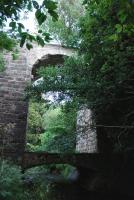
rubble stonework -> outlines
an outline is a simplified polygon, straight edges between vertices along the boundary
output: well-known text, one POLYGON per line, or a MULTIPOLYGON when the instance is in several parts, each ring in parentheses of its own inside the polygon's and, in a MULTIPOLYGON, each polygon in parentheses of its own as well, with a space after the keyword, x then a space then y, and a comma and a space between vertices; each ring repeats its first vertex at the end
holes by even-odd
POLYGON ((92 153, 97 152, 97 137, 95 129, 93 129, 92 124, 91 113, 92 115, 91 110, 85 107, 78 111, 77 118, 77 136, 76 147, 76 151, 82 153, 92 153))

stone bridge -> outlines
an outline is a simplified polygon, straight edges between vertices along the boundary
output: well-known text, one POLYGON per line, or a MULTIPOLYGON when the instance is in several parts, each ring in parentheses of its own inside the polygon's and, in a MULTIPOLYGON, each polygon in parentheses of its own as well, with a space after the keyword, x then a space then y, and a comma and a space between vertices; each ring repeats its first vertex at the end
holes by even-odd
MULTIPOLYGON (((80 184, 90 190, 96 189, 100 191, 104 190, 109 192, 109 188, 117 190, 127 191, 129 195, 129 181, 127 177, 130 178, 133 173, 133 168, 128 167, 134 165, 134 158, 133 153, 129 156, 120 154, 120 155, 104 154, 95 153, 97 150, 96 132, 90 129, 91 119, 91 111, 85 108, 84 108, 78 112, 77 129, 78 134, 77 139, 76 150, 80 153, 74 154, 51 154, 44 152, 25 152, 26 132, 27 125, 28 103, 25 98, 25 88, 32 78, 36 78, 36 69, 41 66, 46 66, 50 64, 63 64, 64 60, 64 56, 70 56, 76 52, 72 49, 68 49, 57 45, 50 44, 43 47, 36 46, 30 51, 24 48, 20 50, 19 58, 16 60, 12 60, 11 54, 5 52, 5 71, 0 74, 0 157, 11 156, 25 169, 38 165, 56 163, 67 163, 76 166, 80 173, 80 184), (121 179, 124 176, 127 167, 129 174, 126 173, 125 181, 121 179), (126 167, 126 163, 130 165, 126 167), (112 187, 116 184, 116 188, 112 187)), ((132 194, 134 197, 133 191, 132 187, 132 194)))
MULTIPOLYGON (((0 74, 0 152, 3 152, 5 154, 13 153, 18 155, 22 155, 25 150, 26 135, 27 121, 28 107, 28 103, 25 98, 25 89, 32 79, 37 77, 36 71, 38 67, 43 66, 59 64, 63 64, 64 60, 64 56, 71 56, 76 52, 72 49, 64 48, 58 45, 49 44, 43 47, 35 46, 30 51, 25 48, 19 49, 19 57, 17 60, 13 60, 11 54, 5 52, 5 71, 0 74)), ((96 135, 91 131, 87 131, 82 137, 82 129, 81 129, 77 139, 77 145, 76 150, 82 152, 94 152, 96 149, 96 135)), ((83 111, 79 113, 78 127, 82 125, 79 121, 83 121, 82 123, 90 124, 90 112, 83 111)))

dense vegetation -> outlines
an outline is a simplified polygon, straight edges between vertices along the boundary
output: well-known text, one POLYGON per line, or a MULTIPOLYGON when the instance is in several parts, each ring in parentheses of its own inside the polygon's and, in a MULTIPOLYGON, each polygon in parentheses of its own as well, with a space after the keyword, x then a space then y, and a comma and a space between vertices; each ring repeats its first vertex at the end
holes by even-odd
POLYGON ((79 31, 79 21, 80 17, 84 15, 84 8, 82 5, 82 0, 68 0, 70 1, 62 0, 56 0, 58 8, 57 7, 58 19, 56 22, 52 21, 50 17, 47 18, 46 23, 42 25, 42 29, 47 30, 50 34, 53 39, 63 46, 70 47, 74 47, 74 48, 78 47, 80 42, 79 31))
POLYGON ((85 1, 86 9, 85 15, 80 19, 80 39, 81 43, 79 47, 80 48, 78 57, 67 59, 63 68, 56 68, 52 67, 48 69, 42 69, 39 73, 44 79, 44 83, 42 85, 32 88, 39 93, 43 91, 59 91, 73 98, 77 99, 79 105, 86 104, 93 112, 94 123, 97 128, 98 137, 101 144, 100 150, 104 151, 106 150, 123 151, 133 149, 133 143, 134 139, 133 134, 133 119, 134 115, 133 98, 133 67, 132 69, 133 61, 133 54, 134 50, 133 46, 134 26, 134 21, 133 17, 134 11, 134 5, 133 1, 119 0, 118 1, 112 0, 107 1, 103 0, 99 1, 85 1), (108 144, 105 149, 105 143, 108 144), (104 149, 101 149, 102 145, 104 149))
MULTIPOLYGON (((43 200, 41 199, 50 200, 55 200, 60 197, 58 197, 60 192, 56 189, 58 185, 56 183, 56 176, 52 177, 52 171, 55 169, 60 173, 60 174, 59 178, 57 173, 57 182, 59 181, 63 181, 67 182, 68 177, 69 173, 73 170, 73 168, 69 166, 60 165, 56 168, 54 166, 44 167, 38 167, 31 169, 27 170, 23 175, 20 167, 16 166, 12 163, 5 161, 1 161, 0 159, 0 199, 3 200, 43 200)), ((60 189, 61 191, 64 184, 64 183, 60 185, 60 189)))
POLYGON ((73 152, 75 151, 75 147, 76 127, 76 108, 73 103, 69 105, 69 103, 61 106, 59 105, 55 107, 51 106, 47 108, 44 103, 31 102, 29 110, 28 126, 27 137, 27 147, 29 150, 36 151, 42 151, 62 153, 73 152))
MULTIPOLYGON (((134 137, 133 133, 134 127, 134 94, 133 90, 134 84, 134 72, 133 68, 134 60, 134 2, 133 0, 84 0, 85 12, 83 7, 81 10, 80 1, 68 1, 69 3, 61 0, 59 4, 59 8, 64 9, 59 14, 59 18, 54 27, 54 23, 50 23, 49 18, 46 22, 47 30, 63 44, 72 47, 78 47, 78 55, 65 60, 64 67, 59 67, 51 66, 48 68, 41 68, 38 73, 43 79, 42 84, 36 85, 32 85, 29 92, 33 96, 41 95, 44 92, 60 92, 59 101, 69 99, 69 102, 56 107, 52 106, 48 109, 44 104, 32 102, 30 109, 28 136, 28 144, 27 148, 33 151, 40 150, 54 152, 73 152, 75 144, 75 125, 77 108, 84 105, 92 109, 94 125, 96 127, 99 141, 99 150, 104 152, 115 151, 126 151, 134 149, 134 137), (67 16, 67 23, 63 23, 62 15, 67 16), (68 19, 75 20, 68 27, 68 19), (75 6, 76 4, 80 10, 78 14, 75 6), (82 12, 82 16, 78 15, 82 12), (77 19, 77 14, 80 19, 77 19)), ((44 8, 52 15, 53 19, 57 19, 57 15, 55 11, 57 7, 57 3, 50 1, 43 1, 45 8, 41 6, 35 1, 11 1, 10 6, 7 1, 1 1, 0 8, 0 12, 2 16, 1 21, 1 28, 3 26, 7 18, 11 19, 10 25, 13 35, 2 29, 0 33, 0 47, 8 50, 12 50, 19 38, 21 47, 26 42, 28 50, 32 47, 30 42, 35 41, 44 46, 44 41, 50 39, 49 34, 44 30, 39 30, 39 35, 34 36, 24 31, 23 24, 18 23, 19 16, 18 13, 24 9, 31 10, 33 6, 36 10, 36 17, 40 26, 46 19, 44 8), (17 41, 13 36, 14 34, 17 38, 17 41)), ((1 198, 8 199, 22 198, 22 176, 19 169, 13 166, 10 172, 10 166, 6 163, 2 163, 0 168, 1 184, 0 182, 1 192, 1 198), (16 180, 12 175, 12 173, 16 175, 16 180), (14 192, 17 195, 14 197, 14 192)), ((45 184, 41 183, 39 189, 37 186, 37 191, 38 199, 46 198, 43 188, 45 184)), ((3 57, 0 62, 0 71, 3 70, 4 62, 3 57)), ((27 196, 31 193, 26 188, 26 198, 35 198, 27 196)), ((41 29, 45 29, 44 24, 41 29)))

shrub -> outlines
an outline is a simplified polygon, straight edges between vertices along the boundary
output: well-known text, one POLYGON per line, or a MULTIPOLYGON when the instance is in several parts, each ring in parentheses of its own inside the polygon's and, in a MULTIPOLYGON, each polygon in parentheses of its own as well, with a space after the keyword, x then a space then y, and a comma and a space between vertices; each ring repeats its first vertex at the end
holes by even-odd
POLYGON ((22 180, 22 175, 20 167, 14 165, 4 160, 0 160, 0 199, 3 200, 20 200, 25 199, 25 194, 23 193, 22 180))

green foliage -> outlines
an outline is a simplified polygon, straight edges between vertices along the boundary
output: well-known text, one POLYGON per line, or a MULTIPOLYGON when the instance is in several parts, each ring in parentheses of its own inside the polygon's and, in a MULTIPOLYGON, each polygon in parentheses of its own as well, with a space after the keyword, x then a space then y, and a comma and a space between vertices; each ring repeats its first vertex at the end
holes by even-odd
POLYGON ((72 110, 68 111, 68 113, 64 112, 59 108, 53 109, 50 108, 46 113, 44 116, 45 129, 46 129, 45 133, 41 135, 41 145, 38 149, 50 152, 58 152, 56 153, 63 152, 61 153, 69 152, 73 152, 75 149, 75 133, 76 115, 76 111, 72 110), (74 119, 71 121, 72 117, 74 119))
POLYGON ((53 108, 49 108, 49 109, 44 115, 44 126, 46 130, 49 129, 55 129, 59 127, 62 129, 63 127, 64 129, 64 125, 63 118, 59 115, 61 114, 61 110, 58 106, 58 108, 54 108, 53 110, 53 108))
POLYGON ((50 200, 53 196, 51 194, 51 193, 53 189, 51 186, 52 182, 47 179, 47 173, 50 171, 46 168, 48 167, 40 166, 42 167, 35 167, 30 169, 25 172, 24 177, 24 186, 23 188, 27 195, 27 200, 29 199, 32 200, 43 200, 41 199, 50 200))
MULTIPOLYGON (((37 1, 33 0, 14 0, 16 1, 1 0, 0 7, 0 16, 1 14, 0 23, 0 29, 5 36, 8 37, 9 42, 11 43, 12 39, 12 38, 19 39, 21 48, 26 42, 26 46, 29 50, 33 47, 32 46, 31 42, 36 41, 39 45, 43 46, 46 39, 46 36, 44 36, 44 32, 40 33, 41 34, 33 35, 29 34, 29 32, 25 30, 25 28, 23 24, 19 22, 20 17, 20 13, 24 11, 26 12, 30 12, 35 10, 35 16, 39 25, 41 25, 46 21, 48 13, 53 19, 53 20, 57 20, 58 16, 56 12, 57 7, 57 3, 51 0, 44 0, 40 6, 37 1), (4 27, 8 24, 10 29, 10 33, 8 33, 4 27)), ((2 48, 8 49, 8 44, 6 41, 2 40, 0 44, 1 44, 2 48)))
POLYGON ((74 168, 70 166, 66 165, 53 165, 46 167, 47 166, 37 167, 27 170, 23 175, 21 172, 21 168, 17 166, 9 162, 10 161, 1 160, 0 163, 0 199, 3 200, 33 200, 43 200, 41 199, 50 200, 55 200, 57 199, 55 195, 57 194, 56 187, 55 189, 56 183, 54 182, 57 182, 57 186, 59 181, 66 181, 68 175, 72 172, 74 168), (54 169, 58 173, 57 175, 53 175, 54 171, 54 169))
POLYGON ((51 107, 48 109, 44 108, 44 104, 42 107, 41 104, 36 103, 32 103, 29 110, 28 126, 27 137, 27 148, 33 151, 38 150, 42 151, 57 152, 71 152, 75 150, 75 146, 76 118, 76 108, 75 106, 71 104, 67 106, 61 106, 64 108, 57 107, 55 108, 51 107))
POLYGON ((71 175, 69 174, 73 172, 74 169, 75 171, 75 167, 72 166, 67 164, 60 164, 56 165, 57 169, 61 169, 60 170, 66 180, 68 180, 68 176, 71 175))
POLYGON ((82 6, 82 1, 80 0, 72 0, 68 1, 62 0, 60 0, 55 2, 58 2, 58 8, 57 10, 59 17, 57 21, 52 21, 50 17, 49 16, 46 22, 42 27, 43 29, 48 30, 48 32, 52 35, 53 39, 58 41, 61 45, 71 47, 78 47, 80 42, 79 33, 79 18, 82 16, 84 12, 84 8, 82 6))
POLYGON ((43 117, 45 110, 46 112, 45 104, 40 102, 36 102, 32 100, 29 103, 29 111, 28 120, 27 135, 26 133, 27 137, 27 144, 26 148, 33 151, 35 147, 36 144, 37 146, 40 142, 40 133, 41 135, 44 131, 43 122, 43 117))
POLYGON ((71 153, 75 151, 75 137, 71 134, 69 134, 65 133, 65 130, 61 130, 60 129, 61 133, 59 132, 57 133, 54 129, 52 133, 52 131, 49 132, 48 130, 45 134, 41 135, 42 136, 41 139, 41 144, 37 149, 37 150, 50 152, 53 153, 71 153))
POLYGON ((47 92, 51 91, 56 92, 60 92, 59 99, 59 101, 63 101, 62 100, 67 98, 68 97, 73 100, 79 98, 79 100, 83 101, 84 103, 88 91, 87 90, 89 86, 90 81, 88 73, 84 73, 89 71, 88 66, 84 65, 85 64, 84 59, 81 55, 77 57, 72 57, 65 59, 64 66, 65 67, 60 67, 50 66, 47 68, 41 68, 39 71, 39 76, 43 78, 43 82, 38 85, 34 86, 32 85, 29 89, 29 94, 37 96, 41 95, 42 91, 47 92))
POLYGON ((12 52, 12 56, 13 60, 16 60, 18 57, 18 53, 19 53, 17 48, 15 48, 17 44, 18 43, 14 40, 16 39, 11 38, 8 34, 2 31, 0 31, 0 48, 1 52, 0 57, 0 72, 4 70, 4 64, 5 66, 4 60, 4 56, 3 58, 4 52, 3 50, 10 51, 12 52))
POLYGON ((0 164, 0 199, 7 200, 20 200, 25 199, 25 195, 23 191, 22 184, 22 176, 20 168, 16 166, 5 161, 2 161, 1 159, 0 164))
POLYGON ((32 180, 32 184, 31 186, 26 188, 26 190, 28 193, 29 194, 28 199, 35 200, 56 200, 60 198, 65 196, 64 185, 69 186, 70 186, 69 178, 70 174, 71 174, 74 172, 75 168, 69 165, 64 164, 56 164, 58 165, 51 164, 53 165, 37 167, 27 170, 24 176, 25 176, 26 179, 24 180, 32 180))
POLYGON ((71 98, 76 98, 80 104, 86 103, 91 108, 93 112, 94 121, 97 126, 102 125, 102 127, 97 127, 97 130, 99 141, 105 141, 108 145, 108 140, 112 147, 108 146, 116 151, 122 150, 124 151, 134 148, 131 142, 133 139, 133 134, 134 108, 133 97, 134 75, 133 65, 134 47, 133 43, 134 41, 134 2, 125 0, 102 0, 98 1, 92 0, 94 1, 85 1, 86 7, 86 12, 84 17, 82 17, 80 25, 81 29, 81 44, 79 54, 76 58, 70 58, 66 60, 63 68, 56 68, 52 67, 49 69, 43 69, 39 72, 45 82, 32 89, 39 94, 43 91, 58 91, 65 94, 70 95, 71 98), (132 128, 127 128, 128 125, 132 128))
POLYGON ((35 134, 40 134, 42 133, 44 129, 43 128, 43 115, 46 109, 45 108, 45 104, 43 103, 31 101, 29 104, 29 109, 28 124, 28 133, 35 134))
MULTIPOLYGON (((94 110, 95 119, 97 124, 117 126, 122 126, 133 125, 133 99, 132 90, 134 82, 133 81, 134 72, 132 68, 133 62, 132 58, 134 53, 133 39, 134 33, 134 20, 133 16, 134 12, 134 3, 131 1, 124 1, 120 0, 116 1, 108 1, 102 0, 100 1, 92 1, 88 2, 87 12, 81 23, 81 34, 83 39, 82 42, 81 51, 84 52, 84 59, 88 64, 88 72, 90 81, 89 88, 87 96, 90 107, 94 110)), ((126 150, 133 147, 131 145, 129 146, 127 141, 131 138, 132 140, 132 129, 123 128, 104 128, 106 127, 98 129, 98 138, 103 131, 103 137, 109 137, 113 146, 114 150, 126 150)))
POLYGON ((15 44, 15 40, 12 39, 7 35, 8 34, 2 31, 0 31, 0 47, 1 51, 3 49, 9 50, 7 51, 12 51, 15 46, 16 42, 15 44))
POLYGON ((5 62, 3 56, 3 54, 0 54, 0 72, 3 72, 5 68, 5 62))

